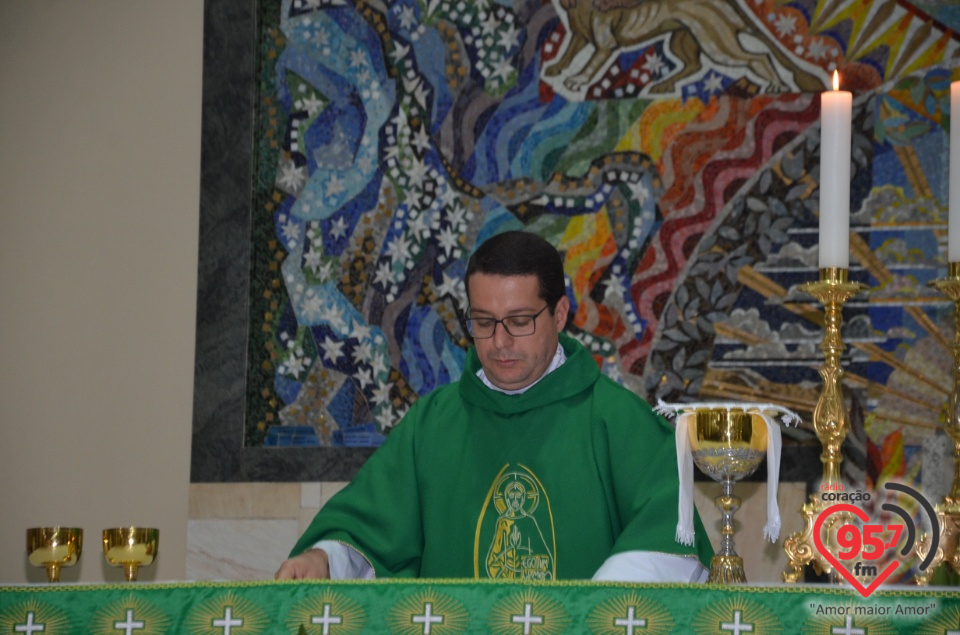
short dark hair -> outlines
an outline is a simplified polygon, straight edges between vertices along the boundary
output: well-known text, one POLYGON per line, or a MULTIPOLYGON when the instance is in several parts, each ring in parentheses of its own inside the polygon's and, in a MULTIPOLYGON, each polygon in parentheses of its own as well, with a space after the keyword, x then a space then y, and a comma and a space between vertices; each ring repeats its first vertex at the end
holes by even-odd
POLYGON ((509 231, 490 237, 475 250, 468 263, 465 278, 465 285, 469 298, 469 281, 471 276, 476 273, 504 276, 536 275, 539 282, 539 297, 545 301, 552 312, 566 291, 562 259, 556 248, 545 239, 535 234, 521 231, 509 231))

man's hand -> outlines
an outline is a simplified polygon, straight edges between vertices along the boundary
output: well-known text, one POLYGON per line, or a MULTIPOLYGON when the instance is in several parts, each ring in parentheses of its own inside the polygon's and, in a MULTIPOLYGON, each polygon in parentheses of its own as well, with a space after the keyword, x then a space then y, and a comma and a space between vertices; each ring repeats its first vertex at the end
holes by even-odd
POLYGON ((299 555, 284 561, 275 575, 275 579, 330 579, 328 554, 320 549, 311 549, 299 555))

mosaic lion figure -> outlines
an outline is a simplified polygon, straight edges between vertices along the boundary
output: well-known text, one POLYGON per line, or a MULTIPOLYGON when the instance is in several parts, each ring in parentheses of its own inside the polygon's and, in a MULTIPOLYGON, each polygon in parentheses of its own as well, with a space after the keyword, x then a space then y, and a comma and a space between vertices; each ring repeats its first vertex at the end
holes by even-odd
POLYGON ((563 81, 565 88, 577 93, 594 81, 614 55, 621 51, 669 33, 671 51, 684 63, 680 72, 656 83, 650 90, 655 93, 670 93, 679 81, 696 73, 702 68, 701 53, 716 64, 731 67, 744 67, 765 84, 767 92, 783 92, 789 88, 772 60, 777 61, 793 75, 793 81, 800 90, 821 91, 825 81, 800 68, 793 59, 780 51, 767 35, 752 25, 733 3, 715 0, 557 0, 568 19, 569 30, 566 49, 557 61, 544 69, 546 77, 556 77, 564 73, 570 73, 563 81), (764 43, 767 52, 755 52, 746 49, 741 40, 741 35, 749 35, 764 43), (593 50, 586 64, 578 71, 571 66, 578 55, 592 45, 593 50))

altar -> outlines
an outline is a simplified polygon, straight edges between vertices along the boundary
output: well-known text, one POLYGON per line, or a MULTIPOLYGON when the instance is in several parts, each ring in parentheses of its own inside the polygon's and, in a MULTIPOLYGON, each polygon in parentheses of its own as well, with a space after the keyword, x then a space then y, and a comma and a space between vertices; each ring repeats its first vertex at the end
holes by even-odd
POLYGON ((884 587, 865 598, 851 589, 828 585, 723 586, 719 585, 566 582, 538 583, 437 579, 431 580, 204 582, 139 583, 100 585, 25 585, 0 587, 0 632, 53 635, 78 633, 254 635, 272 633, 339 635, 369 633, 441 635, 464 633, 518 635, 681 633, 714 634, 841 633, 851 635, 910 633, 942 635, 960 633, 960 592, 946 588, 884 587))

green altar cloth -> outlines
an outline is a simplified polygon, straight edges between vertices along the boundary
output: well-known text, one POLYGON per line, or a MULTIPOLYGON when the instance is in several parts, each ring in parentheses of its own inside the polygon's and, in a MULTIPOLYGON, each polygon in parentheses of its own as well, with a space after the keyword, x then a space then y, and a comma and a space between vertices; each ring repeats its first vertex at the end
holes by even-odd
POLYGON ((85 633, 139 635, 254 635, 265 633, 344 635, 375 633, 414 635, 444 635, 464 633, 516 635, 689 633, 696 634, 816 634, 877 635, 910 633, 960 635, 960 592, 944 588, 890 587, 876 591, 866 599, 846 588, 821 585, 746 586, 629 584, 578 582, 519 583, 499 581, 449 580, 378 580, 374 581, 268 581, 245 583, 211 582, 92 585, 32 585, 0 587, 0 632, 54 635, 85 633))

